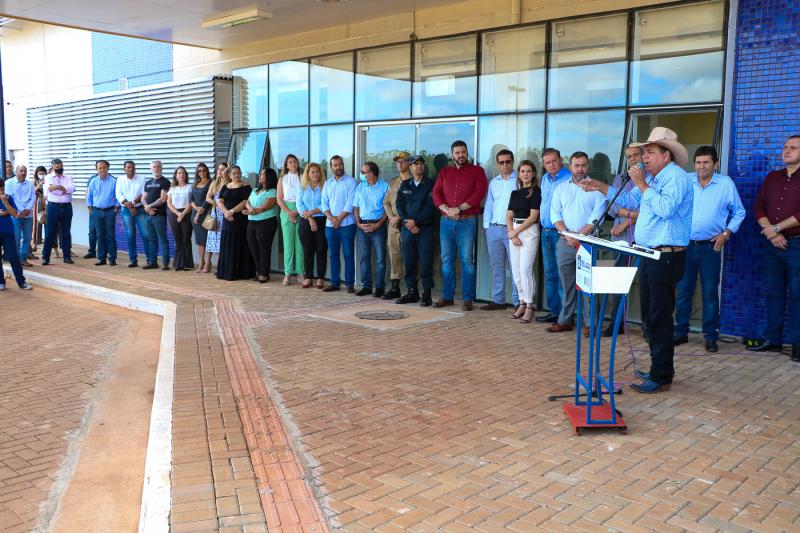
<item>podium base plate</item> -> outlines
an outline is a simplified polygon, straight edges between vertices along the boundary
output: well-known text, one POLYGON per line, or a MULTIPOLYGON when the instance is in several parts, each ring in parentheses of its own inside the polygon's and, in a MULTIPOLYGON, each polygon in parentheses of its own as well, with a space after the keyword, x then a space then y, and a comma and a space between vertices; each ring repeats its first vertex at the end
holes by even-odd
MULTIPOLYGON (((617 428, 621 434, 627 434, 627 426, 622 417, 618 415, 616 424, 608 423, 587 423, 587 416, 586 412, 587 406, 583 405, 575 405, 572 403, 564 403, 563 408, 566 415, 576 434, 581 435, 583 429, 590 428, 617 428)), ((594 419, 609 420, 613 417, 610 404, 606 403, 605 404, 592 406, 591 414, 594 419)))

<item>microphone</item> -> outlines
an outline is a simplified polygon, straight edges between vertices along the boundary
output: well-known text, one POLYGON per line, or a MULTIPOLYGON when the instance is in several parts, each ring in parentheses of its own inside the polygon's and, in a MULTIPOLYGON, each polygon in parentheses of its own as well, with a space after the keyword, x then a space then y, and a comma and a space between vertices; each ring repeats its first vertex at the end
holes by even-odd
MULTIPOLYGON (((624 175, 622 179, 621 186, 624 187, 627 183, 627 182, 631 180, 630 172, 630 168, 624 175)), ((635 166, 641 170, 645 170, 645 166, 644 163, 640 162, 635 166)))

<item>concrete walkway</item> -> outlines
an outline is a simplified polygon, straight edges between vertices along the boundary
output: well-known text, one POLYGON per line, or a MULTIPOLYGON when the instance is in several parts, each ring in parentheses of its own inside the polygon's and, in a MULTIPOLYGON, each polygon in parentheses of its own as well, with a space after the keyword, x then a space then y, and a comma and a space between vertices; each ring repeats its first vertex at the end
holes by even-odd
MULTIPOLYGON (((547 396, 572 390, 574 336, 547 333, 541 324, 523 325, 508 318, 510 311, 426 312, 351 295, 252 282, 220 282, 209 274, 168 272, 94 266, 80 259, 75 265, 53 264, 31 270, 177 303, 171 531, 351 531, 717 531, 800 530, 800 367, 783 355, 749 355, 738 345, 721 345, 725 353, 706 355, 699 339, 680 348, 676 380, 670 392, 643 397, 627 389, 617 402, 630 428, 627 436, 602 430, 575 437, 558 402, 547 402, 547 396), (402 310, 410 313, 401 325, 359 319, 356 311, 402 310)), ((618 354, 617 383, 630 383, 634 367, 648 368, 641 338, 636 331, 623 339, 618 354)))

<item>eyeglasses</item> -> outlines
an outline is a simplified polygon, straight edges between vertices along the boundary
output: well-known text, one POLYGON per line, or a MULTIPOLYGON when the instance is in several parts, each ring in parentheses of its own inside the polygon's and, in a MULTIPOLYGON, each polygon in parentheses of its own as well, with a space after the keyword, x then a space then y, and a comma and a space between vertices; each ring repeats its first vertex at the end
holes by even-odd
POLYGON ((513 164, 513 160, 499 160, 496 162, 500 165, 509 165, 513 164))

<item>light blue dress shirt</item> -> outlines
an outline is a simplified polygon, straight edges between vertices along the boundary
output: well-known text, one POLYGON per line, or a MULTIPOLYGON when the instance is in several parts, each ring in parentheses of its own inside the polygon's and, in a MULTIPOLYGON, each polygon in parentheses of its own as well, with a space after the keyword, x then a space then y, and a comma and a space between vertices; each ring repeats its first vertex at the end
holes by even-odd
MULTIPOLYGON (((17 209, 20 211, 26 210, 32 210, 26 218, 31 218, 36 198, 34 181, 26 179, 24 182, 20 182, 15 176, 6 180, 5 184, 7 195, 13 198, 17 209)), ((2 208, 1 203, 0 208, 2 208)))
POLYGON ((375 184, 371 185, 366 181, 361 181, 356 190, 353 206, 359 208, 359 218, 362 220, 377 220, 383 217, 385 213, 383 205, 384 199, 389 189, 388 183, 378 178, 375 184))
MULTIPOLYGON (((637 211, 639 208, 639 197, 635 198, 630 194, 626 194, 625 200, 621 202, 621 197, 609 208, 609 215, 614 217, 613 225, 617 226, 629 218, 619 216, 619 211, 623 208, 630 211, 637 211)), ((610 241, 623 241, 632 244, 635 227, 635 221, 631 220, 631 223, 621 235, 618 236, 610 235, 610 241)), ((621 184, 625 174, 620 174, 615 177, 613 181, 613 186, 617 191, 621 184)), ((624 193, 630 193, 635 186, 630 179, 624 187, 624 193)))
POLYGON ((515 170, 508 179, 505 179, 499 174, 490 181, 485 203, 484 207, 483 226, 486 230, 492 224, 498 224, 505 227, 509 201, 512 192, 517 189, 517 175, 515 170))
POLYGON ((733 233, 737 232, 745 217, 746 213, 733 180, 727 176, 714 173, 705 188, 701 186, 696 173, 689 173, 688 175, 693 185, 693 205, 691 235, 691 240, 709 240, 715 237, 727 229, 733 233))
POLYGON ((585 191, 571 179, 560 184, 554 192, 551 200, 550 217, 553 223, 562 221, 570 232, 579 232, 586 225, 600 218, 605 210, 605 197, 599 191, 589 192, 585 191))
MULTIPOLYGON (((639 203, 640 207, 633 240, 638 244, 652 249, 661 246, 687 246, 690 240, 693 203, 693 188, 688 174, 680 167, 671 162, 654 177, 648 175, 647 180, 649 187, 645 193, 635 186, 629 193, 622 193, 619 198, 624 201, 630 196, 639 203)), ((609 187, 606 197, 610 202, 616 192, 615 187, 609 187)))
MULTIPOLYGON (((354 217, 352 214, 357 184, 356 180, 351 176, 345 174, 339 179, 331 178, 326 181, 322 191, 321 198, 320 207, 323 212, 328 211, 335 217, 344 212, 351 213, 341 221, 340 227, 351 225, 355 223, 354 217)), ((330 220, 326 220, 326 227, 333 227, 330 220)))
POLYGON ((562 167, 560 171, 554 177, 546 173, 542 176, 541 183, 542 202, 540 208, 540 221, 542 228, 554 228, 554 222, 550 217, 551 211, 551 202, 554 192, 559 185, 567 180, 571 179, 571 173, 567 167, 562 167))
POLYGON ((87 188, 86 199, 86 203, 87 207, 94 207, 103 209, 116 206, 118 202, 116 198, 116 178, 109 174, 105 179, 101 179, 96 175, 91 177, 87 188))
MULTIPOLYGON (((321 196, 322 190, 319 186, 314 188, 310 185, 304 189, 299 189, 297 199, 296 208, 299 213, 319 208, 321 204, 321 196)), ((313 215, 316 216, 324 216, 323 212, 313 215)))

